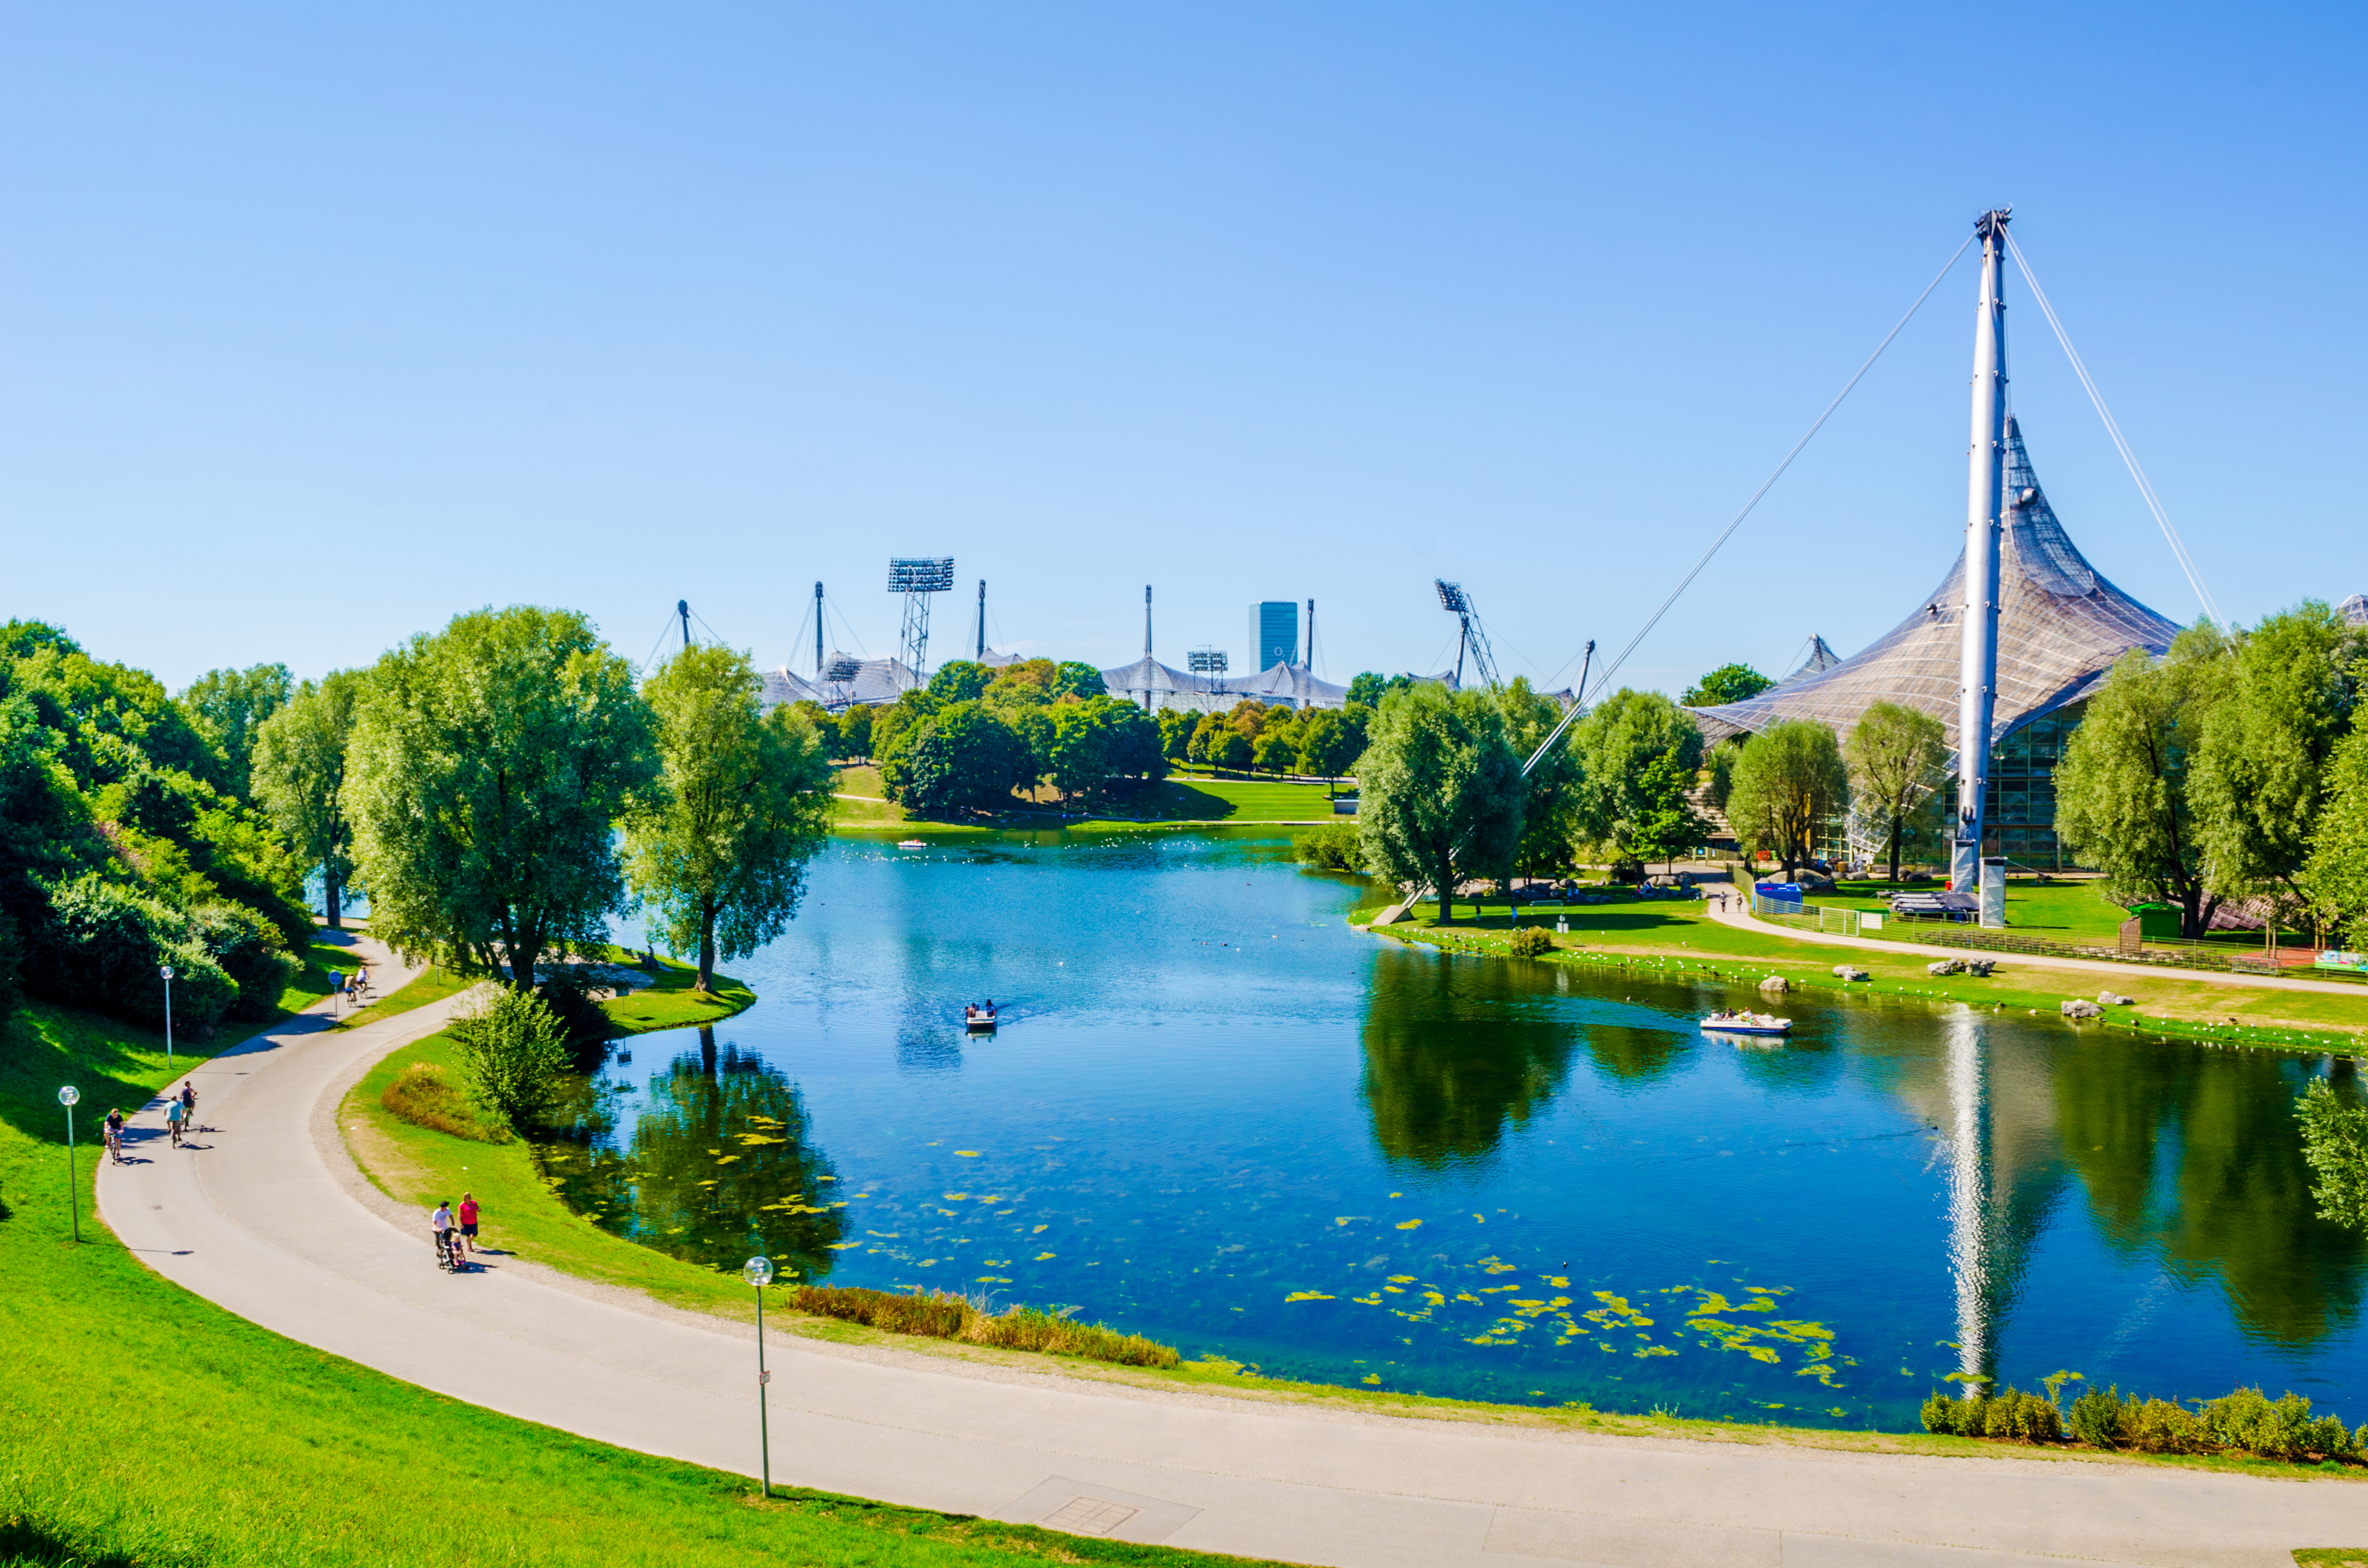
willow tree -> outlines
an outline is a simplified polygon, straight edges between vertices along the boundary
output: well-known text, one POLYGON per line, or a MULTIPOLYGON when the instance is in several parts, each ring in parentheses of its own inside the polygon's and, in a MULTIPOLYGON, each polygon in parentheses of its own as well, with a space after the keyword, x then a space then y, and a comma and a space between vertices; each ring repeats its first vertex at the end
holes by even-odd
POLYGON ((1621 688, 1572 728, 1567 749, 1577 774, 1571 829, 1580 841, 1610 847, 1617 860, 1639 863, 1667 858, 1702 841, 1707 831, 1688 798, 1697 780, 1703 747, 1701 728, 1664 694, 1621 688))
POLYGON ((334 672, 316 683, 305 680, 284 707, 263 721, 255 735, 251 772, 253 793, 302 862, 320 866, 324 875, 324 914, 330 929, 341 928, 343 902, 352 869, 352 830, 343 799, 355 702, 361 682, 356 672, 334 672))
POLYGON ((2203 840, 2190 799, 2191 756, 2209 718, 2212 665, 2222 656, 2221 634, 2207 624, 2180 633, 2165 660, 2134 648, 2114 664, 2066 749, 2056 773, 2057 832, 2067 846, 2103 874, 2106 899, 2126 907, 2161 902, 2180 908, 2182 937, 2201 938, 2222 899, 2206 881, 2203 840))
POLYGON ((1524 791, 1520 760, 1507 739, 1504 712, 1494 693, 1479 689, 1451 693, 1441 685, 1425 684, 1389 695, 1372 722, 1366 752, 1358 766, 1361 799, 1357 820, 1360 851, 1372 874, 1402 883, 1429 881, 1437 889, 1440 923, 1451 921, 1454 890, 1461 872, 1474 869, 1491 876, 1507 874, 1523 829, 1524 791))
POLYGON ((1748 852, 1770 854, 1782 863, 1788 881, 1800 864, 1812 858, 1819 837, 1848 808, 1848 779, 1839 747, 1831 729, 1812 720, 1775 721, 1748 741, 1736 759, 1725 812, 1748 852))
POLYGON ((760 712, 761 680, 748 655, 722 646, 685 646, 643 684, 643 696, 655 718, 661 786, 627 822, 627 871, 632 890, 654 912, 658 927, 674 951, 698 951, 698 991, 710 992, 716 962, 736 960, 778 937, 792 917, 805 892, 805 869, 825 836, 833 776, 823 743, 805 716, 789 705, 760 712))
POLYGON ((1852 796, 1868 816, 1882 826, 1888 840, 1889 881, 1898 881, 1902 842, 1933 814, 1946 778, 1948 754, 1942 722, 1925 712, 1889 701, 1875 701, 1867 708, 1843 747, 1852 796))
POLYGON ((507 972, 517 991, 534 989, 536 962, 547 952, 606 940, 608 916, 625 902, 613 827, 656 778, 650 712, 634 689, 632 667, 604 644, 586 617, 568 611, 514 606, 469 613, 385 654, 368 674, 357 705, 342 801, 355 826, 355 858, 371 900, 373 930, 399 949, 507 972))
POLYGON ((2368 729, 2359 729, 2338 745, 2328 771, 2328 799, 2317 821, 2301 882, 2309 908, 2317 917, 2360 946, 2368 933, 2368 729))

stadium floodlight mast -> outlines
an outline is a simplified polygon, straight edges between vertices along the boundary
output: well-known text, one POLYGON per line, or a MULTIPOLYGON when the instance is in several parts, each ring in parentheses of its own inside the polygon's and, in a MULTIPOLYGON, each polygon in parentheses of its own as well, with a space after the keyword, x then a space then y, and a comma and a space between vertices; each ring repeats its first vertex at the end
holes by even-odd
POLYGON ((1434 582, 1442 608, 1459 618, 1460 627, 1457 662, 1452 688, 1462 689, 1463 668, 1467 653, 1485 686, 1494 687, 1499 684, 1492 653, 1479 622, 1478 613, 1460 584, 1439 579, 1434 582))
POLYGON ((1214 690, 1216 683, 1222 680, 1228 671, 1229 656, 1226 651, 1209 647, 1188 651, 1188 667, 1190 673, 1204 677, 1202 683, 1204 694, 1214 690))
POLYGON ((953 558, 891 558, 888 591, 905 596, 900 643, 901 659, 916 686, 926 681, 926 649, 928 632, 929 595, 950 591, 953 585, 955 562, 953 558))
POLYGON ((763 1496, 769 1498, 769 1452, 767 1416, 767 1389, 770 1376, 764 1364, 763 1291, 775 1278, 775 1266, 764 1256, 756 1256, 746 1261, 742 1271, 744 1279, 755 1289, 757 1301, 757 1327, 760 1427, 760 1484, 763 1496))

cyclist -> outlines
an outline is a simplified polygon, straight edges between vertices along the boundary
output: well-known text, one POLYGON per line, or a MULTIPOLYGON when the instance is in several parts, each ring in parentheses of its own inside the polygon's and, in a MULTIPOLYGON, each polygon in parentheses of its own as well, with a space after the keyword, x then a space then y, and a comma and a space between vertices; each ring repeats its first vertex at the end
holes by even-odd
POLYGON ((186 1117, 186 1110, 182 1101, 177 1097, 171 1097, 166 1100, 165 1117, 172 1147, 180 1148, 186 1117))
POLYGON ((187 1080, 182 1086, 179 1096, 184 1114, 184 1119, 191 1131, 196 1130, 195 1115, 198 1100, 193 1080, 187 1080))
POLYGON ((120 1108, 111 1108, 104 1121, 106 1144, 111 1162, 119 1164, 124 1163, 122 1153, 122 1139, 125 1119, 120 1108))

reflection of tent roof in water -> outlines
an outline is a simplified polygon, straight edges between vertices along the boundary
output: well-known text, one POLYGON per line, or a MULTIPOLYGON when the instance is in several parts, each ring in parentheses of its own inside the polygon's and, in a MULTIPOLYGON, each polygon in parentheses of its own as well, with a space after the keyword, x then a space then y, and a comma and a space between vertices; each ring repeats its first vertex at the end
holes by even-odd
MULTIPOLYGON (((2016 422, 2009 420, 2005 481, 2007 524, 2000 551, 1997 692, 1991 744, 2026 722, 2090 695, 2112 663, 2132 647, 2165 653, 2179 627, 2122 592, 2094 570, 2072 543, 2040 490, 2016 422)), ((1950 747, 1957 744, 1965 565, 1962 555, 1949 576, 1905 621, 1861 653, 1820 670, 1806 665, 1778 686, 1745 701, 1692 710, 1711 740, 1759 730, 1778 719, 1812 719, 1845 732, 1877 699, 1901 702, 1941 720, 1950 747)))

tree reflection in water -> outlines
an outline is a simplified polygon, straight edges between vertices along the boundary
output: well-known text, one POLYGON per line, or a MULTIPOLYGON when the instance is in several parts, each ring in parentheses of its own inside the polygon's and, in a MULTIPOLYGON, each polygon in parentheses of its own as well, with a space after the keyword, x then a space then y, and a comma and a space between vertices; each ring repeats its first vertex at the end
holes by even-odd
POLYGON ((1362 1029, 1362 1088, 1377 1144, 1389 1160, 1434 1169, 1485 1158, 1497 1150, 1508 1122, 1521 1123, 1546 1106, 1564 1085, 1580 1030, 1576 1023, 1527 1005, 1565 994, 1559 970, 1528 962, 1465 960, 1386 948, 1376 956, 1362 1029))
POLYGON ((532 1145, 540 1171, 562 1200, 605 1229, 687 1260, 734 1272, 753 1252, 770 1256, 785 1277, 814 1281, 827 1273, 846 1227, 829 1162, 808 1142, 808 1119, 795 1087, 779 1069, 727 1042, 718 1052, 711 1028, 701 1028, 700 1051, 681 1054, 648 1084, 626 1146, 620 1147, 606 1106, 588 1101, 571 1137, 532 1145))
POLYGON ((2106 1244, 2125 1257, 2153 1255, 2174 1278, 2190 1286, 2216 1278, 2246 1333, 2281 1346, 2303 1348, 2355 1322, 2360 1308, 2368 1240, 2317 1216, 2293 1106, 2315 1067, 2309 1059, 2265 1051, 2156 1048, 2086 1032, 2058 1051, 2055 1074, 2055 1120, 2065 1153, 2089 1191, 2091 1211, 2106 1244))

